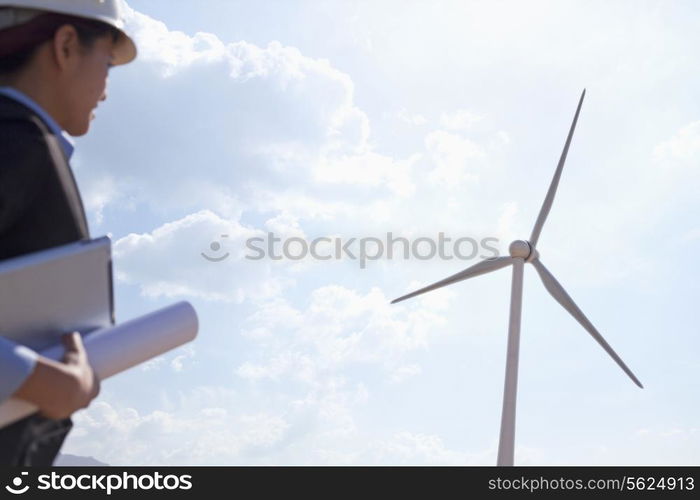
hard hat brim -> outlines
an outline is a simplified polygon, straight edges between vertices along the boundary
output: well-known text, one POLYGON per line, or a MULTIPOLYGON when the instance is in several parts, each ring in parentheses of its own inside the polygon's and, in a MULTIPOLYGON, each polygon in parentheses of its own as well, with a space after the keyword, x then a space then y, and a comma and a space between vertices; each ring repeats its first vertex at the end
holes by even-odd
POLYGON ((100 0, 99 4, 91 0, 83 0, 83 4, 76 0, 0 0, 0 8, 13 8, 23 10, 33 10, 42 12, 62 14, 90 20, 103 22, 115 28, 121 34, 114 47, 114 59, 113 64, 118 65, 125 64, 134 60, 137 54, 136 45, 129 35, 125 32, 124 25, 117 0, 100 0))

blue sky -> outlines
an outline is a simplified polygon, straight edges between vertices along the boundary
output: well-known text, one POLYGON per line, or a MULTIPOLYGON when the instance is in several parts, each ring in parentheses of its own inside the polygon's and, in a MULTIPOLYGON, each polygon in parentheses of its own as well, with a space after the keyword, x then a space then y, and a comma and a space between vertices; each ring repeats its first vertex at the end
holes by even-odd
POLYGON ((549 297, 532 269, 526 267, 515 457, 518 464, 695 464, 699 463, 697 283, 700 228, 697 224, 700 144, 697 6, 691 2, 205 2, 131 0, 126 19, 141 51, 138 62, 112 70, 108 94, 87 137, 79 139, 74 165, 94 235, 111 234, 114 244, 118 319, 123 320, 178 300, 190 300, 200 313, 201 327, 197 341, 105 383, 99 399, 79 415, 64 451, 116 464, 495 464, 504 372, 510 271, 502 270, 402 304, 389 305, 389 300, 458 271, 476 261, 379 259, 361 269, 355 260, 246 260, 245 240, 272 232, 286 238, 399 236, 498 238, 503 253, 512 239, 528 237, 558 159, 581 89, 588 91, 554 206, 538 246, 545 264, 645 385, 640 391, 574 320, 549 297), (201 258, 214 241, 231 256, 218 264, 201 258))

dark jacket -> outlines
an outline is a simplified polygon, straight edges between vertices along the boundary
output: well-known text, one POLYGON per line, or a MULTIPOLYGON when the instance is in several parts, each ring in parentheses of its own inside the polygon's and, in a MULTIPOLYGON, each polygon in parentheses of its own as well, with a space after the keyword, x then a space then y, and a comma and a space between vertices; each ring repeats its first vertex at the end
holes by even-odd
POLYGON ((89 234, 83 204, 70 167, 58 140, 39 117, 28 108, 12 99, 0 95, 0 260, 88 238, 89 234))
MULTIPOLYGON (((72 172, 58 139, 35 113, 20 103, 0 94, 0 260, 38 251, 88 238, 89 234, 83 206, 72 172)), ((72 426, 71 419, 52 420, 35 413, 0 430, 0 465, 48 466, 52 464, 72 426)))

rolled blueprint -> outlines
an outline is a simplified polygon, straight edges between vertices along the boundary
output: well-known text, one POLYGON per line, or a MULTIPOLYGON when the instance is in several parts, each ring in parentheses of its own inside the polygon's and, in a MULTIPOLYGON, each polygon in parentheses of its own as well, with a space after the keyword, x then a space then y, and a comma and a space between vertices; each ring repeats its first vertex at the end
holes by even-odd
MULTIPOLYGON (((118 325, 97 330, 85 336, 83 341, 90 363, 101 381, 193 340, 197 336, 198 322, 195 310, 189 302, 182 301, 167 307, 122 323, 118 325)), ((0 429, 37 411, 34 405, 22 400, 12 398, 0 405, 0 429)), ((54 360, 60 360, 64 354, 64 346, 58 345, 41 352, 41 355, 54 360)))

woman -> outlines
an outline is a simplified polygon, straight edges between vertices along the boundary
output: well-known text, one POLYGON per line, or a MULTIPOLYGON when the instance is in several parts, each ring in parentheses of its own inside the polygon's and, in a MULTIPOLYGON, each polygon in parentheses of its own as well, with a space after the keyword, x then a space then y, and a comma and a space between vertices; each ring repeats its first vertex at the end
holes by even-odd
MULTIPOLYGON (((137 55, 134 43, 122 30, 116 0, 0 0, 0 260, 90 238, 81 198, 68 162, 73 152, 71 137, 88 133, 93 110, 105 97, 108 70, 111 66, 128 63, 137 55)), ((99 383, 90 366, 79 335, 72 333, 63 337, 66 350, 62 363, 46 359, 27 348, 0 337, 0 403, 11 396, 23 399, 37 406, 40 412, 0 429, 0 465, 51 465, 72 425, 70 415, 76 410, 86 407, 99 391, 99 383)))

